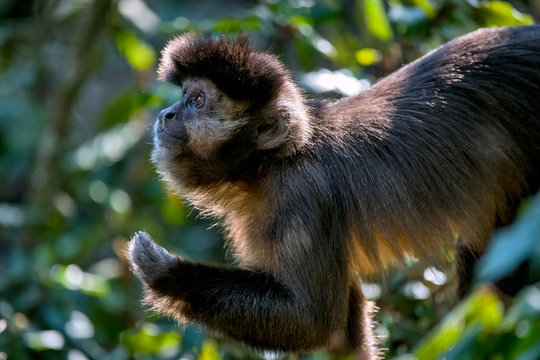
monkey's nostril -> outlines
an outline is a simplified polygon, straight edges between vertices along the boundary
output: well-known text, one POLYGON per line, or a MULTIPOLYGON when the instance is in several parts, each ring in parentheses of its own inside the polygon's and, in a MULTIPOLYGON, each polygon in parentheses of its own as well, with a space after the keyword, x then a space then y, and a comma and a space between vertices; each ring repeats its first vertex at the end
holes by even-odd
POLYGON ((159 113, 159 117, 160 121, 169 121, 174 119, 175 117, 176 119, 177 112, 169 110, 170 109, 164 109, 159 113))

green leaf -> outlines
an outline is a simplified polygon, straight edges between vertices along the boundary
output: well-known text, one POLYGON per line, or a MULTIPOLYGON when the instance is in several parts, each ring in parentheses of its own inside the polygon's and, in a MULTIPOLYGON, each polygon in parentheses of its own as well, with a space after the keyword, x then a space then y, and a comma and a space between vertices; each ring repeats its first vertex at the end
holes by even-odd
POLYGON ((445 321, 433 334, 423 340, 421 344, 414 353, 419 359, 426 360, 434 360, 456 342, 463 328, 462 322, 450 318, 445 321))
POLYGON ((420 359, 427 360, 436 359, 457 343, 458 345, 452 354, 452 358, 456 359, 460 359, 456 352, 463 351, 468 352, 472 343, 478 334, 492 331, 501 324, 504 314, 502 304, 497 296, 485 288, 480 288, 469 297, 460 305, 447 315, 441 324, 427 337, 423 340, 414 353, 420 359))
POLYGON ((517 323, 523 319, 529 319, 540 318, 540 288, 536 286, 530 286, 520 292, 517 299, 509 310, 504 320, 504 325, 507 327, 514 327, 517 323))
POLYGON ((205 340, 202 346, 200 355, 198 357, 199 360, 221 360, 221 358, 217 350, 217 344, 212 340, 205 340))
POLYGON ((465 333, 465 335, 461 336, 453 347, 445 354, 444 359, 447 360, 475 360, 474 346, 478 336, 482 330, 479 326, 475 326, 473 329, 465 333))
POLYGON ((383 40, 389 40, 392 38, 393 34, 392 30, 385 12, 383 4, 381 0, 363 0, 363 8, 366 24, 367 27, 371 34, 383 40))
POLYGON ((518 360, 536 360, 540 358, 540 342, 537 342, 534 346, 527 351, 521 354, 520 355, 517 359, 518 360))
POLYGON ((73 290, 81 291, 88 294, 101 297, 107 296, 110 292, 110 285, 108 281, 101 276, 82 271, 78 265, 72 264, 66 266, 57 264, 52 267, 49 272, 49 276, 51 281, 68 289, 73 290))
POLYGON ((363 66, 369 66, 374 64, 378 62, 382 59, 382 56, 380 51, 376 49, 365 48, 355 52, 355 58, 358 63, 363 66))
POLYGON ((253 30, 259 30, 260 26, 260 20, 255 16, 251 16, 249 17, 240 19, 234 18, 229 18, 218 20, 214 23, 214 31, 222 33, 228 33, 244 31, 253 30))
POLYGON ((181 336, 176 332, 172 331, 161 333, 156 325, 148 323, 144 323, 139 330, 128 330, 123 332, 120 337, 121 341, 130 354, 172 354, 178 352, 180 346, 181 336))
POLYGON ((434 8, 429 0, 414 0, 413 3, 416 6, 420 8, 424 11, 427 16, 427 17, 431 19, 435 17, 436 13, 435 9, 434 8))
POLYGON ((150 69, 156 63, 156 55, 154 49, 144 42, 139 39, 132 33, 126 30, 123 30, 116 35, 116 41, 117 47, 120 52, 127 60, 132 67, 137 70, 141 70, 141 71, 150 69))
POLYGON ((103 119, 108 127, 121 123, 127 122, 135 112, 141 109, 153 107, 162 104, 162 100, 159 96, 130 89, 117 95, 108 105, 103 114, 103 119))
POLYGON ((165 203, 162 208, 162 213, 164 217, 168 222, 172 224, 179 225, 186 223, 188 214, 188 210, 187 209, 179 198, 174 196, 168 196, 168 200, 165 203))
POLYGON ((494 237, 494 239, 488 251, 480 261, 476 273, 476 282, 492 282, 500 279, 509 274, 519 266, 524 261, 532 258, 535 253, 536 246, 540 243, 540 195, 537 195, 534 199, 530 201, 529 208, 510 227, 500 230, 494 237))
POLYGON ((46 330, 42 331, 32 331, 24 333, 24 340, 27 346, 35 350, 59 350, 64 348, 65 342, 64 336, 59 332, 55 330, 46 330))
POLYGON ((504 314, 504 309, 500 300, 496 294, 481 288, 470 297, 466 301, 464 305, 466 324, 477 323, 481 324, 483 330, 488 332, 494 330, 502 321, 504 314))
POLYGON ((479 7, 481 16, 485 26, 504 26, 525 25, 534 23, 533 17, 522 13, 513 8, 511 4, 501 1, 487 1, 481 3, 479 7))

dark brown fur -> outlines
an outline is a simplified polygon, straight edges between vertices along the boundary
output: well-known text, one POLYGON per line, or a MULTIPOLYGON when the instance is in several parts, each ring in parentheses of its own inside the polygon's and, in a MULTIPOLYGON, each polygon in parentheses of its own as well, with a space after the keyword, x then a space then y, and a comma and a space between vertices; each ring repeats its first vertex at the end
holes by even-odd
POLYGON ((231 97, 238 100, 248 100, 255 105, 262 105, 276 94, 287 78, 287 72, 275 57, 267 54, 254 52, 247 36, 243 35, 231 41, 223 37, 213 39, 209 36, 202 36, 195 34, 187 34, 170 42, 164 50, 159 72, 160 79, 180 85, 188 78, 210 78, 221 89, 231 97))
POLYGON ((166 180, 201 211, 220 218, 240 266, 228 267, 194 263, 169 254, 141 232, 130 242, 130 257, 133 269, 146 286, 146 301, 159 311, 183 321, 193 321, 258 348, 302 352, 319 347, 355 351, 359 359, 377 358, 370 317, 371 308, 359 289, 359 279, 412 255, 427 261, 437 258, 460 238, 458 257, 463 281, 467 283, 475 256, 483 252, 494 229, 513 220, 520 199, 537 191, 540 185, 540 26, 480 30, 450 42, 378 82, 372 88, 356 96, 329 103, 306 101, 276 57, 254 52, 243 37, 233 40, 188 35, 172 40, 164 51, 159 73, 162 79, 184 85, 188 92, 183 99, 161 113, 156 124, 156 138, 153 159, 166 180), (194 109, 193 100, 202 93, 206 102, 201 109, 194 109))

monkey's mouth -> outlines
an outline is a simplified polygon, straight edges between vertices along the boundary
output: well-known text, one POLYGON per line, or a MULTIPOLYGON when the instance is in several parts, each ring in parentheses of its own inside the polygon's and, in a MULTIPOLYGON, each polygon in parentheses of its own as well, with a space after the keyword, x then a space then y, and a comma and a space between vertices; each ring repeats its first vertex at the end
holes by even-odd
POLYGON ((160 137, 160 139, 163 138, 169 139, 175 141, 185 141, 185 136, 182 136, 176 135, 172 133, 166 129, 158 129, 158 131, 156 131, 156 136, 160 137))
POLYGON ((160 125, 156 123, 155 130, 154 142, 157 147, 164 148, 170 151, 177 152, 182 150, 187 142, 187 134, 183 126, 178 129, 170 129, 160 125))

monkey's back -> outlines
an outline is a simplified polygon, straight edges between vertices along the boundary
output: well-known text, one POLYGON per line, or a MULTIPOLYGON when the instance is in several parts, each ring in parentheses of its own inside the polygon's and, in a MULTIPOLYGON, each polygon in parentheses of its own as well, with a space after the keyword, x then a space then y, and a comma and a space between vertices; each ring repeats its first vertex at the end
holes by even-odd
MULTIPOLYGON (((321 124, 319 143, 329 143, 329 171, 342 190, 344 198, 353 198, 356 205, 347 211, 346 222, 354 239, 351 253, 356 254, 356 263, 373 263, 373 269, 408 252, 420 257, 432 257, 441 252, 441 244, 452 245, 457 234, 474 249, 483 250, 494 228, 512 221, 521 198, 537 191, 540 185, 540 26, 482 29, 450 42, 388 76, 360 95, 339 101, 322 110, 322 118, 331 120, 321 124), (350 180, 351 171, 356 175, 350 180)), ((360 271, 370 271, 369 266, 362 264, 360 271)))

